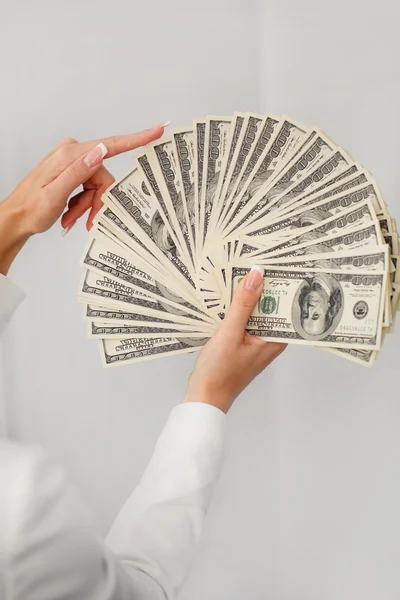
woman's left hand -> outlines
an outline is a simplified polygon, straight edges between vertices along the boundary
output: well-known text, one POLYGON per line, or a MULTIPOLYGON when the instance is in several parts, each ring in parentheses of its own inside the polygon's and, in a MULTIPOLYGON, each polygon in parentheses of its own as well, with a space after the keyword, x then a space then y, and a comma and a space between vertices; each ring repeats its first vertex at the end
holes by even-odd
POLYGON ((105 190, 114 182, 114 178, 103 165, 104 157, 108 158, 144 145, 160 137, 164 130, 163 124, 135 134, 109 137, 101 140, 80 143, 71 138, 63 139, 0 205, 0 272, 5 273, 16 254, 30 236, 48 230, 63 214, 61 222, 63 228, 68 231, 83 214, 90 210, 87 220, 87 230, 91 228, 95 216, 102 206, 101 197, 105 190), (84 189, 69 200, 67 211, 63 215, 69 196, 82 184, 84 189))
POLYGON ((231 305, 224 320, 218 329, 202 349, 196 361, 194 369, 189 379, 185 402, 201 402, 215 406, 226 413, 243 389, 275 359, 285 349, 287 344, 272 342, 266 342, 249 334, 246 330, 248 320, 261 294, 263 287, 263 268, 255 266, 239 285, 233 297, 231 305))

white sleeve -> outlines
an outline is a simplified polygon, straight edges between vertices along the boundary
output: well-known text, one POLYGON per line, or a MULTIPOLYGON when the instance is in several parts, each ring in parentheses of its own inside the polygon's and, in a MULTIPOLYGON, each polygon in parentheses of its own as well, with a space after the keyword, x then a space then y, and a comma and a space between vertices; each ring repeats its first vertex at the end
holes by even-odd
MULTIPOLYGON (((189 403, 175 407, 159 439, 153 456, 140 484, 121 511, 112 529, 105 545, 98 536, 91 520, 73 489, 67 483, 61 470, 49 464, 41 451, 35 450, 13 450, 14 445, 7 445, 17 455, 7 457, 1 451, 0 464, 0 480, 2 487, 7 486, 8 493, 0 497, 0 542, 8 556, 6 572, 2 579, 13 600, 41 600, 55 598, 74 600, 170 600, 174 598, 187 573, 194 546, 199 538, 214 484, 220 470, 226 416, 216 408, 203 404, 189 403)), ((0 576, 2 571, 0 554, 0 576)))
POLYGON ((226 415, 214 406, 198 403, 188 403, 177 406, 172 412, 165 428, 159 439, 153 456, 140 484, 130 497, 118 516, 106 541, 111 548, 119 557, 128 572, 142 571, 159 583, 168 599, 174 598, 188 571, 194 548, 201 535, 204 519, 215 483, 222 465, 226 415))
POLYGON ((0 335, 2 334, 13 313, 25 297, 23 292, 4 275, 0 274, 0 335))

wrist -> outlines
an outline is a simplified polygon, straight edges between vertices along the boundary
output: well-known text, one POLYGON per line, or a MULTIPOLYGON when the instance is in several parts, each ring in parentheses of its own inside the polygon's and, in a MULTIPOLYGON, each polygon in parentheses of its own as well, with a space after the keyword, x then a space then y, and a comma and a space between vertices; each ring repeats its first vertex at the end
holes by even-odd
POLYGON ((25 217, 23 209, 19 206, 15 206, 10 197, 0 204, 0 273, 6 275, 13 261, 18 253, 22 248, 31 235, 26 229, 24 225, 25 221, 25 217))
POLYGON ((221 394, 217 392, 213 392, 202 390, 192 390, 188 389, 184 399, 184 403, 194 402, 207 404, 213 406, 217 408, 226 414, 230 408, 233 403, 234 399, 230 399, 221 394))

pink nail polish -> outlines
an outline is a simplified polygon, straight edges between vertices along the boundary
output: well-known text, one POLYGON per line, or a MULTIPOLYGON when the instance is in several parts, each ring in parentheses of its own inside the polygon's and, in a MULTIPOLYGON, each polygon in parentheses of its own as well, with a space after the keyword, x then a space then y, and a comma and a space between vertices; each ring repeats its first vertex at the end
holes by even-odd
POLYGON ((253 266, 247 276, 245 282, 245 289, 252 291, 257 291, 262 283, 264 274, 264 269, 258 266, 253 266))
POLYGON ((87 153, 83 160, 84 164, 89 168, 92 168, 100 163, 108 151, 106 147, 103 143, 101 143, 87 153))

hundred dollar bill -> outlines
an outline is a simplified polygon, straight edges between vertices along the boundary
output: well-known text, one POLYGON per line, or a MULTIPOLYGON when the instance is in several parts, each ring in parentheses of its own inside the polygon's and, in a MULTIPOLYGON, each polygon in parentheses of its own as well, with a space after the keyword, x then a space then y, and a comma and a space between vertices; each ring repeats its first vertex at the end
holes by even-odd
POLYGON ((244 126, 245 120, 245 113, 235 112, 232 120, 229 138, 228 139, 228 146, 226 154, 226 159, 220 179, 218 189, 218 199, 221 192, 224 187, 232 162, 240 137, 242 131, 244 126))
POLYGON ((274 211, 274 221, 282 217, 297 213, 300 209, 307 210, 323 200, 344 195, 347 191, 350 195, 353 190, 366 190, 362 193, 369 195, 367 196, 373 203, 377 215, 381 215, 384 209, 385 205, 379 189, 375 181, 365 174, 362 173, 354 177, 349 177, 338 185, 330 186, 322 193, 315 192, 309 195, 299 197, 293 204, 289 205, 286 209, 274 211))
MULTIPOLYGON (((383 294, 384 302, 383 319, 382 323, 383 327, 387 327, 391 324, 392 318, 392 313, 390 303, 390 280, 386 276, 386 289, 383 294)), ((381 273, 387 276, 387 271, 380 269, 365 270, 346 268, 348 269, 338 269, 345 271, 345 270, 354 274, 359 274, 375 272, 376 273, 381 273)), ((277 266, 269 265, 265 268, 272 269, 276 268, 280 270, 302 271, 301 267, 295 266, 288 267, 287 265, 277 266)), ((322 267, 320 266, 311 269, 317 271, 324 272, 336 270, 337 269, 331 269, 328 264, 323 264, 322 267)))
MULTIPOLYGON (((255 257, 232 258, 232 262, 243 267, 250 267, 256 262, 266 268, 282 267, 289 269, 293 268, 337 270, 348 271, 375 271, 387 273, 389 264, 389 258, 388 245, 377 245, 377 236, 376 225, 365 228, 358 228, 349 235, 331 236, 312 243, 308 242, 298 246, 294 246, 291 251, 272 258, 266 253, 255 257)), ((230 290, 230 276, 232 271, 228 270, 228 279, 227 286, 230 290)), ((226 291, 223 299, 226 303, 226 291)))
MULTIPOLYGON (((202 329, 178 323, 164 321, 156 319, 151 320, 151 317, 137 314, 138 313, 125 313, 132 317, 132 320, 123 321, 111 318, 103 321, 99 318, 87 319, 90 337, 101 337, 105 338, 112 337, 123 338, 129 333, 128 337, 142 337, 148 334, 152 337, 168 336, 173 337, 195 333, 196 335, 201 333, 203 337, 208 335, 214 330, 216 326, 202 329), (144 320, 144 316, 148 321, 144 320)), ((100 307, 92 312, 96 313, 105 311, 105 307, 100 307)))
POLYGON ((113 212, 107 206, 103 206, 95 217, 92 228, 90 232, 90 239, 95 239, 101 244, 130 261, 134 260, 138 269, 146 273, 156 279, 161 283, 174 289, 176 293, 181 294, 183 289, 176 285, 175 279, 171 277, 171 274, 166 272, 164 265, 161 261, 156 259, 151 253, 147 251, 145 246, 122 221, 123 217, 117 207, 113 207, 113 212))
POLYGON ((370 201, 376 214, 379 204, 377 198, 377 192, 372 184, 365 184, 344 192, 303 207, 271 222, 267 225, 255 228, 253 232, 247 233, 249 236, 258 235, 269 236, 271 241, 288 239, 295 236, 296 232, 301 233, 301 228, 307 227, 325 220, 365 201, 370 201))
POLYGON ((362 366, 370 367, 376 359, 378 352, 376 351, 358 349, 348 348, 323 348, 323 349, 339 356, 346 359, 356 363, 362 366))
POLYGON ((378 216, 379 223, 381 230, 384 235, 393 234, 394 232, 392 221, 391 217, 386 213, 385 213, 378 216))
POLYGON ((333 173, 335 174, 348 170, 348 157, 343 154, 342 150, 337 150, 316 168, 297 182, 294 183, 281 193, 278 192, 276 196, 271 200, 266 208, 262 213, 258 215, 258 219, 265 218, 265 216, 278 211, 288 210, 289 206, 294 205, 299 198, 307 192, 312 191, 318 187, 318 184, 326 178, 327 180, 333 173))
POLYGON ((136 268, 145 272, 160 284, 170 291, 169 298, 180 302, 183 293, 188 302, 188 306, 194 306, 197 310, 201 308, 201 304, 195 296, 183 291, 181 286, 177 284, 176 279, 172 276, 173 274, 160 259, 157 267, 145 260, 147 250, 135 245, 134 236, 130 230, 124 225, 123 221, 106 207, 98 223, 96 218, 90 233, 93 238, 109 248, 112 254, 122 257, 130 262, 134 261, 136 268))
POLYGON ((179 176, 179 169, 172 139, 168 138, 161 141, 157 140, 149 145, 151 156, 151 166, 155 163, 154 172, 157 178, 161 195, 164 199, 166 208, 169 215, 169 221, 173 224, 175 232, 181 248, 186 259, 186 263, 193 275, 194 271, 194 259, 188 229, 186 225, 186 217, 181 180, 179 176))
POLYGON ((398 255, 399 253, 399 241, 397 235, 398 234, 383 234, 384 242, 389 245, 391 254, 394 255, 398 255))
POLYGON ((129 220, 119 204, 118 206, 110 196, 102 196, 103 205, 94 218, 91 233, 92 236, 101 236, 112 241, 120 246, 141 256, 142 262, 148 266, 157 269, 158 259, 154 249, 152 253, 149 247, 142 239, 144 236, 137 228, 133 219, 129 224, 129 228, 124 222, 129 220))
MULTIPOLYGON (((356 270, 388 272, 389 256, 388 247, 384 245, 379 245, 379 238, 378 229, 375 223, 371 226, 366 227, 362 226, 344 234, 327 236, 310 240, 277 253, 270 254, 268 250, 256 256, 241 255, 241 244, 238 245, 238 256, 232 257, 231 262, 244 267, 249 267, 255 263, 267 267, 302 268, 307 269, 314 268, 325 269, 356 270)), ((230 291, 230 277, 233 270, 227 269, 227 287, 230 291)), ((223 301, 227 302, 226 290, 223 301)))
POLYGON ((394 272, 392 276, 392 279, 394 283, 400 284, 400 256, 392 254, 391 255, 391 260, 394 268, 394 272))
POLYGON ((183 314, 190 314, 202 319, 204 315, 200 309, 175 293, 162 283, 143 271, 138 265, 138 261, 132 262, 132 256, 125 252, 115 244, 109 243, 106 245, 97 238, 89 240, 82 262, 86 268, 95 272, 112 276, 112 277, 128 284, 134 289, 159 302, 170 305, 179 315, 181 309, 183 314))
MULTIPOLYGON (((149 315, 140 314, 132 310, 122 310, 107 306, 102 306, 94 304, 85 304, 85 319, 90 322, 109 324, 109 326, 122 326, 158 328, 162 329, 166 328, 169 329, 173 328, 184 331, 193 331, 193 323, 189 324, 176 323, 173 319, 173 315, 169 315, 165 318, 160 318, 149 315)), ((204 332, 209 330, 209 324, 201 324, 196 322, 196 330, 200 327, 204 327, 204 332)))
POLYGON ((219 198, 219 213, 218 222, 222 221, 230 205, 234 189, 238 182, 238 178, 242 172, 245 164, 257 140, 257 136, 262 127, 265 122, 266 118, 260 115, 250 113, 246 113, 241 130, 231 162, 229 170, 226 176, 224 185, 219 198))
MULTIPOLYGON (((228 199, 224 218, 221 217, 220 224, 220 228, 223 229, 223 223, 225 219, 228 219, 232 209, 234 197, 241 198, 241 192, 248 179, 275 132, 280 122, 278 118, 268 115, 263 120, 258 129, 257 133, 241 169, 236 177, 236 181, 233 185, 228 199)), ((251 128, 247 134, 245 134, 245 140, 248 134, 251 139, 252 133, 251 128)), ((238 159, 238 167, 242 160, 238 159)))
POLYGON ((109 339, 113 338, 120 339, 126 339, 134 337, 140 339, 151 339, 163 337, 168 338, 201 338, 204 340, 205 335, 211 336, 213 332, 212 328, 206 333, 203 331, 191 331, 180 330, 174 327, 173 328, 148 326, 124 325, 111 325, 107 323, 97 322, 90 322, 88 332, 90 337, 101 339, 109 339))
MULTIPOLYGON (((110 187, 102 197, 103 206, 97 213, 93 222, 104 234, 122 245, 132 246, 145 256, 144 260, 155 265, 164 259, 162 253, 148 236, 146 231, 141 228, 142 222, 141 218, 143 213, 148 214, 146 210, 146 198, 141 196, 141 190, 134 188, 140 183, 140 174, 136 168, 115 184, 115 188, 110 187), (133 190, 128 189, 132 186, 133 190)), ((143 190, 147 189, 143 181, 143 190)), ((157 208, 153 214, 157 215, 157 208)))
POLYGON ((176 308, 167 302, 161 302, 143 293, 131 285, 124 283, 109 275, 103 275, 93 271, 85 270, 80 288, 78 299, 86 303, 94 303, 112 308, 124 310, 132 310, 137 313, 166 319, 171 318, 178 323, 191 324, 198 322, 203 322, 203 318, 176 308))
MULTIPOLYGON (((135 160, 138 178, 137 183, 140 181, 141 191, 148 197, 147 199, 151 198, 154 205, 158 213, 161 217, 168 229, 170 235, 175 238, 175 232, 176 223, 170 207, 170 203, 166 204, 166 200, 159 187, 159 179, 154 171, 155 167, 153 160, 154 158, 154 153, 151 153, 151 146, 147 145, 145 150, 136 156, 135 160)), ((175 244, 179 247, 179 243, 175 240, 175 244)), ((181 253, 183 249, 180 247, 181 253)))
MULTIPOLYGON (((184 240, 171 199, 166 191, 164 175, 165 177, 165 172, 159 164, 160 159, 165 158, 165 153, 168 149, 168 159, 169 163, 164 163, 167 169, 170 167, 172 159, 172 143, 170 140, 167 147, 163 142, 157 146, 158 154, 148 146, 144 152, 136 156, 136 162, 139 172, 144 179, 145 188, 149 196, 152 197, 152 204, 157 208, 158 218, 157 227, 161 228, 164 241, 167 237, 169 240, 168 244, 173 244, 176 248, 180 256, 182 264, 185 264, 187 270, 193 277, 193 269, 187 268, 190 263, 189 252, 184 240), (163 178, 163 182, 162 189, 160 188, 161 178, 163 178), (157 169, 157 162, 160 167, 157 169)), ((179 200, 177 196, 173 198, 178 204, 179 200)), ((172 192, 170 185, 167 191, 172 192)), ((160 245, 160 238, 158 242, 160 245)))
POLYGON ((200 236, 200 215, 201 211, 200 204, 202 193, 204 162, 205 139, 206 125, 206 119, 199 119, 193 121, 194 135, 194 204, 195 226, 195 240, 196 254, 199 254, 201 249, 200 236))
POLYGON ((228 148, 228 143, 232 122, 232 117, 209 117, 206 121, 203 176, 202 187, 202 193, 200 201, 200 221, 199 230, 201 247, 204 247, 205 242, 208 232, 212 208, 217 198, 217 190, 219 186, 219 181, 222 174, 222 167, 226 164, 228 148))
MULTIPOLYGON (((372 248, 381 245, 381 238, 379 228, 374 221, 371 225, 358 227, 353 230, 342 232, 338 235, 326 235, 319 237, 312 232, 304 236, 304 241, 295 245, 290 243, 284 244, 282 248, 272 252, 269 250, 261 250, 257 256, 257 264, 264 264, 260 261, 276 258, 302 256, 312 254, 317 254, 341 251, 351 251, 363 248, 372 248)), ((247 254, 242 255, 242 249, 243 243, 239 241, 237 253, 239 257, 245 256, 247 254)))
MULTIPOLYGON (((331 347, 358 348, 370 350, 380 349, 386 280, 386 274, 374 273, 348 273, 311 270, 303 271, 295 271, 283 269, 267 269, 264 274, 263 290, 259 301, 248 322, 247 329, 251 334, 266 340, 331 347)), ((242 278, 246 276, 250 269, 233 267, 231 294, 235 291, 242 278)))
MULTIPOLYGON (((126 252, 131 253, 142 269, 175 292, 175 294, 181 295, 185 288, 183 283, 178 277, 174 276, 176 272, 174 268, 168 270, 167 266, 161 257, 153 263, 154 256, 147 251, 146 247, 125 224, 127 220, 116 207, 111 211, 106 204, 96 216, 91 232, 93 237, 102 241, 106 239, 111 240, 126 252)), ((193 304, 200 306, 193 292, 193 295, 186 290, 187 297, 191 299, 193 304)))
MULTIPOLYGON (((367 249, 355 251, 351 253, 342 251, 336 252, 329 252, 321 254, 310 254, 301 256, 274 258, 263 261, 263 265, 266 265, 271 268, 276 267, 311 269, 321 269, 325 268, 329 270, 339 269, 340 270, 365 270, 372 271, 387 272, 389 263, 388 245, 384 245, 375 247, 373 250, 367 249)), ((241 261, 241 266, 245 266, 245 261, 241 261)))
POLYGON ((285 164, 285 160, 296 154, 297 149, 302 147, 305 142, 309 143, 313 138, 317 136, 317 130, 312 130, 309 132, 303 127, 291 120, 285 118, 277 124, 273 134, 246 180, 241 186, 240 193, 236 193, 234 201, 225 221, 225 231, 228 233, 235 230, 241 221, 243 214, 247 214, 248 207, 252 207, 254 204, 253 200, 262 188, 263 190, 280 170, 279 166, 285 164))
MULTIPOLYGON (((243 214, 241 220, 236 224, 237 228, 244 227, 257 218, 260 218, 268 208, 271 203, 290 189, 302 179, 320 165, 333 156, 336 151, 334 144, 321 134, 317 134, 301 151, 297 152, 293 158, 287 165, 268 185, 261 188, 248 204, 243 214)), ((346 158, 342 150, 342 164, 343 170, 352 160, 348 157, 346 158)))
POLYGON ((395 330, 396 315, 400 308, 400 284, 393 282, 392 286, 391 307, 392 321, 390 328, 388 330, 389 333, 393 333, 395 330))
MULTIPOLYGON (((129 173, 110 187, 103 199, 106 204, 108 198, 119 207, 123 214, 127 216, 126 223, 120 222, 120 226, 131 224, 131 230, 146 248, 146 252, 149 251, 155 256, 173 267, 172 272, 180 281, 184 288, 188 288, 193 294, 194 283, 177 244, 175 236, 170 236, 170 229, 161 215, 159 206, 155 198, 151 195, 145 182, 139 170, 135 168, 129 173)), ((142 165, 146 162, 143 158, 142 165)))
POLYGON ((221 166, 221 172, 218 181, 213 204, 211 208, 211 212, 208 229, 210 233, 214 233, 215 228, 220 214, 220 203, 221 195, 237 147, 241 133, 244 127, 245 119, 245 113, 235 112, 232 119, 227 142, 227 146, 224 153, 224 160, 221 166))
POLYGON ((288 233, 286 237, 282 240, 270 239, 270 236, 264 234, 264 228, 247 236, 243 236, 244 244, 242 250, 242 254, 248 253, 252 251, 252 240, 256 238, 258 246, 264 246, 269 249, 271 254, 282 251, 290 246, 301 244, 310 235, 316 238, 336 234, 347 229, 351 230, 359 226, 374 223, 377 229, 379 229, 379 224, 372 204, 369 200, 365 200, 356 205, 340 211, 336 213, 332 210, 334 214, 326 219, 324 213, 320 214, 317 213, 307 221, 307 217, 302 221, 297 219, 293 233, 288 233))
POLYGON ((354 165, 339 174, 329 181, 324 184, 304 193, 297 197, 293 204, 286 205, 281 208, 274 209, 274 219, 291 213, 296 211, 301 207, 305 208, 319 201, 332 197, 360 186, 364 184, 371 184, 374 188, 379 210, 379 215, 384 209, 385 205, 379 189, 375 181, 369 175, 366 171, 353 172, 351 175, 346 175, 353 169, 359 169, 354 165))
POLYGON ((139 362, 146 360, 198 351, 204 344, 208 338, 203 339, 199 338, 190 339, 186 338, 167 338, 161 337, 149 340, 134 337, 129 339, 116 340, 112 339, 104 339, 99 341, 103 366, 108 367, 122 364, 139 362))
POLYGON ((173 132, 173 142, 178 168, 178 175, 180 182, 182 193, 182 198, 185 221, 182 226, 187 232, 192 250, 191 254, 194 262, 196 253, 195 248, 195 219, 194 196, 194 136, 193 129, 180 129, 173 132))
MULTIPOLYGON (((332 174, 328 177, 323 179, 322 183, 313 188, 302 193, 298 198, 294 206, 299 202, 307 199, 321 196, 321 199, 330 195, 341 192, 366 182, 368 179, 368 174, 357 163, 355 163, 344 170, 337 173, 332 174)), ((292 208, 292 206, 285 206, 280 209, 276 209, 276 213, 289 212, 292 208)))

